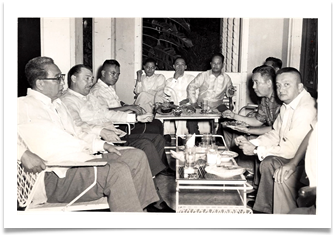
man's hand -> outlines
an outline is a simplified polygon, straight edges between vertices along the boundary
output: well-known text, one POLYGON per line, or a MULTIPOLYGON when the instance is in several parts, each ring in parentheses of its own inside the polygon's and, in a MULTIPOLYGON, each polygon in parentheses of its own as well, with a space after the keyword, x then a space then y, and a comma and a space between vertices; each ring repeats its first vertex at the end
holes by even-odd
POLYGON ((31 150, 26 150, 22 156, 21 158, 21 162, 23 167, 26 172, 29 172, 38 173, 45 169, 46 169, 45 161, 41 158, 35 154, 30 151, 31 150))
POLYGON ((100 135, 105 141, 112 142, 119 141, 121 140, 120 137, 113 131, 105 128, 101 130, 100 135))
POLYGON ((241 136, 236 137, 234 140, 236 145, 238 146, 243 143, 245 142, 249 142, 248 141, 245 137, 241 135, 241 136))
POLYGON ((141 115, 143 111, 143 110, 140 106, 136 105, 127 105, 122 107, 126 107, 128 111, 129 110, 134 112, 138 115, 141 115))
POLYGON ((138 123, 139 122, 145 123, 148 122, 152 122, 153 118, 153 114, 148 113, 146 114, 145 114, 137 116, 138 123))
POLYGON ((249 128, 248 127, 238 126, 229 126, 229 128, 230 128, 237 131, 244 133, 248 133, 249 132, 249 128))
POLYGON ((121 156, 121 153, 112 145, 105 142, 103 147, 104 149, 105 150, 110 153, 114 153, 120 156, 121 156))
POLYGON ((199 103, 190 103, 192 107, 193 106, 195 109, 199 108, 201 107, 197 104, 199 103))
POLYGON ((235 142, 237 146, 241 149, 242 149, 244 154, 247 155, 251 156, 255 154, 254 153, 255 145, 254 145, 250 142, 243 136, 237 136, 239 137, 235 138, 235 142))
POLYGON ((141 82, 141 78, 143 71, 142 70, 138 70, 137 73, 137 81, 140 82, 141 82))
POLYGON ((296 169, 296 165, 294 163, 290 163, 290 162, 277 169, 276 170, 273 176, 273 177, 275 181, 276 182, 280 184, 284 182, 285 181, 290 178, 290 176, 294 173, 296 169))
POLYGON ((235 113, 234 113, 230 110, 226 110, 222 113, 222 117, 225 118, 234 119, 235 115, 235 113))

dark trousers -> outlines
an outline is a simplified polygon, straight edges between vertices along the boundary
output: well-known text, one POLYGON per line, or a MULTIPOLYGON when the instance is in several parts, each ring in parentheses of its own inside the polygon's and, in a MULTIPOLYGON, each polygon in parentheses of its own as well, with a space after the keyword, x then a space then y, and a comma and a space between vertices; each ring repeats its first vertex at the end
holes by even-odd
POLYGON ((162 122, 156 119, 153 119, 153 121, 148 123, 136 123, 135 126, 132 126, 131 133, 132 134, 141 134, 146 133, 159 134, 163 135, 163 133, 164 131, 162 122))
POLYGON ((164 158, 166 158, 164 149, 165 145, 165 140, 163 136, 159 134, 155 134, 146 133, 142 134, 132 134, 123 138, 123 139, 127 140, 127 145, 130 146, 143 150, 147 156, 151 171, 153 176, 157 175, 160 172, 166 168, 168 166, 165 163, 164 158))

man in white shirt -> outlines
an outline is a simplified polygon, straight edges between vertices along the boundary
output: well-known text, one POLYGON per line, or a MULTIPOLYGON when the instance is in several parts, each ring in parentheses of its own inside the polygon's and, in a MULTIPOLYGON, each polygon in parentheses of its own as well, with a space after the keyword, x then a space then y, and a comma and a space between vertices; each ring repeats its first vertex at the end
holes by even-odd
MULTIPOLYGON (((78 201, 92 201, 107 195, 110 211, 129 212, 141 212, 149 205, 159 200, 152 178, 148 162, 144 152, 137 149, 118 149, 106 142, 101 140, 99 136, 85 132, 83 129, 74 125, 66 107, 59 98, 63 91, 64 75, 49 57, 37 57, 28 62, 25 69, 26 76, 32 89, 28 89, 27 96, 18 98, 18 107, 17 114, 18 126, 17 126, 19 146, 17 156, 24 166, 38 171, 44 168, 47 163, 70 161, 83 162, 94 159, 94 161, 108 161, 107 165, 103 167, 98 167, 98 183, 78 201), (107 151, 101 156, 92 154, 107 151)), ((93 169, 89 167, 76 167, 56 170, 52 172, 45 172, 44 182, 47 199, 50 203, 69 202, 92 183, 90 179, 94 179, 93 169)))
MULTIPOLYGON (((145 113, 141 107, 137 105, 128 105, 123 103, 119 98, 113 86, 115 85, 119 78, 120 72, 120 65, 118 61, 111 59, 109 60, 105 60, 102 66, 101 76, 92 88, 90 94, 96 97, 101 105, 106 107, 110 110, 123 112, 126 117, 128 123, 128 120, 133 119, 132 122, 136 122, 135 117, 139 122, 141 118, 141 123, 136 123, 133 128, 131 133, 133 134, 150 133, 163 134, 163 125, 159 120, 153 119, 153 113, 145 113), (144 117, 143 121, 141 117, 144 117), (132 113, 135 112, 135 114, 132 113)), ((125 121, 124 119, 119 121, 125 121)))
POLYGON ((147 58, 143 64, 144 74, 142 70, 137 71, 137 77, 134 92, 137 96, 135 103, 145 109, 147 113, 152 113, 155 102, 163 102, 163 90, 165 85, 166 79, 164 75, 160 74, 155 74, 156 66, 156 61, 152 58, 147 58))
POLYGON ((273 130, 260 136, 256 139, 249 141, 243 136, 239 136, 234 140, 241 150, 242 149, 244 154, 251 156, 257 155, 261 162, 260 169, 261 176, 253 210, 266 213, 273 213, 273 192, 274 182, 273 177, 276 169, 289 162, 294 157, 297 150, 303 139, 310 130, 310 124, 316 115, 315 101, 307 91, 302 86, 300 72, 294 68, 288 67, 282 69, 277 72, 276 80, 277 94, 279 98, 283 103, 280 110, 280 113, 273 125, 273 130))
MULTIPOLYGON (((170 101, 174 101, 174 103, 179 105, 183 104, 188 103, 187 98, 187 92, 186 90, 188 85, 194 78, 194 76, 189 74, 185 73, 186 68, 187 70, 187 65, 185 59, 181 57, 179 57, 175 59, 175 61, 173 67, 175 70, 173 77, 167 79, 165 84, 164 93, 170 96, 172 100, 170 101)), ((188 131, 186 125, 186 121, 175 121, 176 129, 176 134, 179 135, 183 135, 188 134, 188 131)), ((171 124, 165 120, 164 125, 171 124)))
POLYGON ((165 140, 162 135, 149 133, 127 135, 122 131, 114 127, 111 116, 113 116, 115 111, 108 110, 106 106, 101 106, 96 97, 90 94, 89 93, 95 81, 91 68, 81 64, 73 66, 69 71, 67 79, 69 89, 59 98, 65 103, 74 122, 78 126, 84 128, 87 132, 101 135, 107 141, 113 142, 123 140, 127 141, 126 145, 138 148, 142 150, 146 153, 153 176, 155 176, 166 168, 162 161, 165 143, 165 140))
MULTIPOLYGON (((190 82, 187 88, 187 92, 189 101, 193 106, 198 107, 206 100, 208 101, 208 106, 213 109, 217 109, 222 112, 228 109, 223 103, 224 97, 232 97, 234 94, 234 88, 230 77, 222 71, 224 64, 224 57, 221 53, 213 54, 210 64, 212 69, 199 74, 190 82)), ((190 134, 199 134, 198 123, 197 121, 188 121, 187 126, 190 134)))

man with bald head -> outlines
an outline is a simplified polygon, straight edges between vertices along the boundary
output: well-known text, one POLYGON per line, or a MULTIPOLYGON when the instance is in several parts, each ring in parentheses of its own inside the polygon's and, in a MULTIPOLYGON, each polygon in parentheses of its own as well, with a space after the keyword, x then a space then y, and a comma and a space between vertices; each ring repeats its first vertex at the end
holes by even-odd
POLYGON ((234 140, 245 155, 253 156, 256 155, 261 162, 260 171, 261 176, 255 202, 253 209, 260 212, 267 213, 273 213, 273 199, 274 173, 293 158, 302 141, 311 128, 310 124, 316 116, 315 101, 307 91, 303 87, 301 80, 301 75, 299 71, 294 68, 289 67, 281 69, 277 73, 276 80, 277 94, 280 100, 283 101, 279 114, 273 125, 273 130, 260 136, 256 139, 249 141, 243 136, 239 136, 234 140))

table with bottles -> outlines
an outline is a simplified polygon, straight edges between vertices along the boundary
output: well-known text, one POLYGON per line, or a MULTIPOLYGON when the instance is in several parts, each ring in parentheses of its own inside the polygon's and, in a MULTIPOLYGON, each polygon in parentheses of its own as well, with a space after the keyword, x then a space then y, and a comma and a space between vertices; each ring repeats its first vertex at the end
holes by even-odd
POLYGON ((202 136, 202 141, 199 145, 192 148, 188 148, 184 146, 176 146, 176 151, 180 153, 180 151, 184 152, 184 161, 176 159, 176 213, 236 213, 251 214, 252 210, 246 206, 247 200, 246 196, 247 190, 251 190, 252 186, 248 183, 242 171, 240 173, 232 175, 223 175, 211 174, 206 171, 212 167, 219 167, 227 165, 240 170, 233 156, 221 162, 222 155, 229 152, 225 146, 217 146, 214 138, 220 138, 224 141, 222 136, 218 135, 195 135, 198 137, 202 136))
POLYGON ((204 120, 213 121, 213 125, 211 127, 211 133, 216 133, 218 128, 219 122, 220 117, 221 119, 221 114, 220 112, 216 110, 211 113, 201 113, 201 109, 196 109, 196 113, 180 113, 179 115, 175 115, 173 112, 167 114, 157 113, 156 112, 155 118, 159 120, 163 123, 165 121, 187 120, 195 120, 202 121, 204 120))

